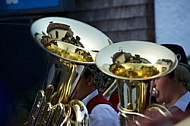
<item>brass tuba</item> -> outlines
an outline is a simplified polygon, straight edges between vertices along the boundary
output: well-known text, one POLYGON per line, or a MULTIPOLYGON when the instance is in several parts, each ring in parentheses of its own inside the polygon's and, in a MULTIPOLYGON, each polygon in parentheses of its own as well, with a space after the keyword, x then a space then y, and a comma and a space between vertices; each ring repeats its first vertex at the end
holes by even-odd
POLYGON ((36 20, 31 26, 31 33, 33 37, 39 46, 47 52, 48 64, 48 73, 44 83, 41 88, 38 92, 35 99, 34 103, 26 124, 28 126, 58 126, 56 125, 65 126, 89 126, 89 117, 88 112, 86 107, 80 100, 76 99, 71 100, 70 97, 74 91, 78 81, 88 65, 91 64, 95 64, 95 58, 99 50, 106 46, 107 46, 113 43, 107 36, 97 29, 89 25, 79 21, 72 19, 60 17, 47 17, 36 20))
POLYGON ((151 104, 151 98, 152 94, 158 93, 153 89, 152 79, 163 76, 173 71, 176 67, 178 62, 177 58, 173 52, 166 48, 160 45, 151 42, 139 41, 121 41, 123 42, 118 42, 108 46, 104 48, 99 51, 96 57, 96 64, 99 69, 106 74, 113 77, 117 78, 117 83, 120 103, 118 104, 118 108, 120 112, 120 125, 122 126, 131 125, 135 126, 136 125, 141 125, 143 120, 150 120, 152 119, 143 112, 147 111, 149 112, 152 111, 157 111, 163 116, 171 116, 171 113, 164 107, 158 104, 151 104))

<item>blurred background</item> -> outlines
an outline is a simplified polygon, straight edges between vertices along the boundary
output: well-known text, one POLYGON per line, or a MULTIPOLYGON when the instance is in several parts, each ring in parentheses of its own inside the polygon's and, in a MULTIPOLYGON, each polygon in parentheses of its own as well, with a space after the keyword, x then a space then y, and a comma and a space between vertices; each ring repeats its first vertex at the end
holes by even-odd
POLYGON ((0 5, 0 79, 0 124, 4 126, 22 126, 27 119, 36 95, 37 91, 41 89, 43 83, 47 73, 47 67, 46 52, 37 45, 31 35, 30 30, 31 23, 40 18, 53 16, 66 17, 78 20, 87 23, 103 32, 114 42, 133 40, 141 40, 159 43, 173 43, 180 44, 185 50, 188 58, 190 55, 190 46, 189 42, 190 38, 190 21, 190 16, 188 13, 190 10, 189 6, 190 4, 188 0, 172 1, 174 0, 160 0, 156 1, 152 0, 98 0, 100 1, 94 0, 37 0, 29 1, 21 0, 1 0, 0 5))

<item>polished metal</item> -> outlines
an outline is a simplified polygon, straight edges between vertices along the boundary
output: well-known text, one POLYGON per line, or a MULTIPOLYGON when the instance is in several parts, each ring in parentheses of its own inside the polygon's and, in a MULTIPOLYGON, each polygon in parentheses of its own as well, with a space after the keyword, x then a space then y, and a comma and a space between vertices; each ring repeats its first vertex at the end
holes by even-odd
MULTIPOLYGON (((155 111, 159 112, 162 116, 166 117, 167 116, 171 116, 170 112, 164 107, 158 104, 152 105, 151 100, 152 95, 156 96, 158 92, 154 90, 152 80, 159 77, 166 75, 171 72, 176 68, 178 62, 177 58, 173 52, 166 48, 162 46, 155 43, 143 41, 121 41, 123 42, 118 42, 108 46, 104 48, 99 51, 96 57, 96 64, 101 71, 108 75, 116 78, 117 80, 118 91, 120 103, 118 105, 118 109, 120 112, 120 126, 133 125, 141 125, 141 120, 151 120, 151 117, 147 116, 145 112, 155 111), (129 53, 133 55, 138 55, 142 58, 148 61, 149 65, 155 68, 159 71, 157 74, 150 76, 121 76, 123 75, 127 75, 123 72, 129 72, 126 70, 133 70, 138 73, 138 69, 142 66, 147 66, 147 64, 141 63, 136 63, 138 64, 132 63, 118 62, 114 64, 113 61, 113 55, 118 52, 124 52, 129 53), (121 69, 118 69, 118 73, 121 70, 122 74, 116 74, 110 69, 112 65, 120 66, 122 65, 121 69), (170 61, 170 63, 159 64, 161 59, 170 61)), ((120 60, 125 62, 125 59, 120 60)))
POLYGON ((103 96, 106 98, 110 96, 111 96, 112 93, 117 89, 117 85, 118 85, 117 79, 114 79, 112 83, 109 83, 108 87, 105 89, 106 90, 102 92, 103 96))
MULTIPOLYGON (((85 105, 79 100, 70 98, 74 91, 80 78, 89 64, 95 64, 95 58, 99 50, 106 46, 107 46, 113 43, 107 36, 97 29, 89 25, 79 21, 72 19, 60 17, 47 17, 36 20, 31 26, 31 32, 32 36, 35 40, 38 45, 47 52, 48 63, 48 72, 44 82, 41 89, 37 94, 31 111, 27 121, 25 125, 30 126, 89 126, 89 115, 85 105), (84 47, 79 47, 63 41, 59 39, 55 38, 48 34, 47 28, 51 22, 56 23, 69 25, 74 35, 73 37, 77 36, 80 37, 80 41, 84 47), (80 53, 85 53, 85 56, 80 53), (77 49, 80 52, 76 52, 77 49)), ((54 31, 59 34, 59 29, 58 31, 54 31)))

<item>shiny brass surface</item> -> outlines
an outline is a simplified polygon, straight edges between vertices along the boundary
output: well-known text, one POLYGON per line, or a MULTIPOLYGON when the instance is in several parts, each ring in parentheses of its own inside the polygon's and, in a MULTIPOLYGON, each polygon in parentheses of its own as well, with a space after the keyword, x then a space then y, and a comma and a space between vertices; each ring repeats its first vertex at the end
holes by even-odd
POLYGON ((47 69, 48 73, 43 84, 42 89, 38 92, 33 105, 31 112, 25 125, 30 126, 89 126, 89 117, 88 112, 85 105, 80 101, 78 99, 72 100, 70 98, 74 91, 80 78, 88 65, 95 64, 95 58, 99 50, 108 45, 112 44, 112 42, 107 36, 97 29, 89 25, 79 21, 72 19, 60 17, 47 17, 36 20, 31 26, 31 32, 32 36, 37 44, 43 49, 47 52, 47 60, 48 58, 47 69), (76 41, 71 41, 75 43, 73 45, 67 41, 62 41, 64 38, 70 36, 72 32, 75 33, 73 37, 66 40, 75 39, 80 40, 79 45, 81 46, 77 46, 76 41), (70 29, 61 29, 64 27, 57 27, 60 26, 65 26, 70 29), (49 27, 51 23, 51 28, 49 27))
POLYGON ((150 81, 138 81, 122 80, 118 80, 118 89, 120 101, 120 106, 128 111, 142 113, 150 104, 150 94, 151 88, 150 81))
POLYGON ((85 105, 81 102, 77 100, 73 101, 69 99, 82 73, 84 66, 82 65, 77 65, 74 63, 64 60, 60 59, 62 60, 57 60, 51 67, 49 75, 53 75, 53 77, 47 81, 47 85, 48 86, 44 87, 44 90, 40 90, 36 97, 31 113, 26 124, 26 125, 31 126, 54 126, 60 125, 81 126, 88 126, 88 119, 89 117, 88 112, 85 105), (85 113, 85 116, 80 115, 85 113), (72 119, 74 115, 76 118, 72 119))
MULTIPOLYGON (((118 79, 137 80, 146 80, 153 79, 157 77, 163 76, 169 73, 175 69, 178 63, 178 61, 176 55, 170 50, 163 46, 156 44, 152 42, 140 41, 120 41, 122 42, 117 42, 106 47, 100 50, 97 55, 95 61, 96 59, 96 64, 99 69, 106 74, 107 74, 118 79), (144 59, 148 60, 149 62, 149 64, 144 64, 150 66, 155 66, 159 72, 160 73, 153 76, 142 77, 138 76, 129 77, 131 76, 120 76, 112 73, 114 72, 110 71, 110 67, 113 65, 115 65, 113 62, 113 55, 117 53, 118 52, 122 52, 131 53, 131 55, 138 55, 144 59), (169 60, 172 62, 169 64, 164 63, 160 65, 168 65, 167 69, 164 71, 163 72, 160 66, 159 68, 159 64, 158 61, 163 59, 164 60, 169 60)), ((141 64, 137 63, 127 63, 127 61, 125 65, 125 59, 123 59, 123 62, 116 63, 119 65, 123 65, 128 69, 129 65, 131 67, 132 65, 132 69, 139 69, 139 66, 142 66, 142 62, 141 64)))
POLYGON ((172 115, 168 109, 162 105, 158 104, 152 104, 146 108, 147 113, 148 112, 153 111, 157 111, 162 115, 165 117, 166 117, 170 116, 168 117, 172 116, 172 115))
MULTIPOLYGON (((151 98, 152 94, 158 94, 153 88, 152 83, 152 79, 163 76, 169 73, 175 69, 178 63, 177 58, 173 52, 166 48, 160 45, 151 42, 139 41, 125 41, 121 42, 117 42, 104 48, 99 51, 96 57, 96 64, 101 71, 108 75, 116 78, 117 80, 119 99, 120 102, 118 106, 118 110, 120 111, 120 126, 141 126, 142 120, 146 121, 146 120, 150 121, 151 117, 147 116, 144 112, 149 112, 156 111, 164 117, 171 116, 171 113, 164 107, 158 104, 151 105, 151 98), (125 61, 132 59, 125 59, 125 55, 119 55, 120 59, 121 60, 113 61, 113 56, 118 52, 125 52, 128 56, 129 54, 133 55, 138 55, 139 59, 145 61, 149 64, 139 62, 137 63, 129 63, 125 61), (143 70, 144 65, 147 69, 143 70), (163 61, 170 61, 168 62, 161 62, 163 61), (153 69, 150 71, 149 70, 149 68, 153 69)), ((120 54, 122 53, 117 53, 120 54)), ((118 57, 114 58, 115 59, 118 57)))
POLYGON ((72 118, 70 118, 71 124, 75 126, 75 125, 80 126, 88 126, 89 124, 89 120, 88 122, 89 118, 88 113, 86 106, 83 104, 84 103, 76 99, 72 100, 69 102, 69 104, 72 108, 74 115, 74 117, 72 118))
POLYGON ((53 70, 55 72, 50 74, 54 74, 54 75, 51 81, 47 82, 47 84, 48 88, 50 83, 52 85, 55 90, 50 99, 50 100, 53 105, 59 103, 64 103, 62 104, 68 103, 69 96, 71 95, 71 89, 75 87, 71 87, 76 85, 72 84, 74 83, 75 79, 79 79, 76 77, 81 75, 79 74, 81 73, 77 72, 77 66, 78 68, 81 67, 76 65, 76 64, 66 61, 62 60, 55 62, 52 67, 53 70))
POLYGON ((110 96, 116 89, 117 87, 117 79, 113 79, 115 80, 111 83, 110 83, 108 88, 103 92, 103 96, 106 97, 110 96))
POLYGON ((25 123, 29 126, 32 126, 36 124, 37 119, 39 116, 43 106, 45 103, 46 99, 44 93, 44 91, 43 90, 39 90, 36 96, 33 106, 31 111, 27 122, 25 123))

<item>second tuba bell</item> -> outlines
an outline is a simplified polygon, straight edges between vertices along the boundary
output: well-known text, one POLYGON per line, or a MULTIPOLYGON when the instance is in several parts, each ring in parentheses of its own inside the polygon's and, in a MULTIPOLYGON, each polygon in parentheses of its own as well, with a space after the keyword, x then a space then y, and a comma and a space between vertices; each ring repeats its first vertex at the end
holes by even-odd
POLYGON ((106 74, 113 77, 117 79, 118 92, 119 96, 119 101, 118 108, 120 112, 120 126, 130 126, 130 125, 134 126, 143 124, 142 120, 151 120, 151 117, 145 115, 144 112, 147 111, 152 111, 154 110, 159 112, 163 116, 171 116, 170 112, 164 107, 158 104, 151 104, 151 98, 152 94, 156 94, 156 91, 153 90, 152 79, 163 76, 171 72, 176 68, 178 61, 176 56, 173 52, 166 48, 160 45, 151 42, 141 41, 121 41, 123 42, 118 42, 108 46, 104 48, 99 51, 96 57, 96 64, 99 69, 106 74))

